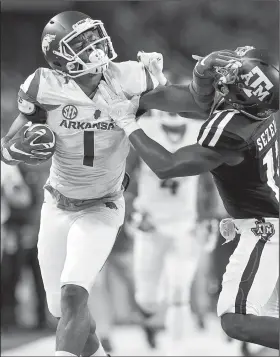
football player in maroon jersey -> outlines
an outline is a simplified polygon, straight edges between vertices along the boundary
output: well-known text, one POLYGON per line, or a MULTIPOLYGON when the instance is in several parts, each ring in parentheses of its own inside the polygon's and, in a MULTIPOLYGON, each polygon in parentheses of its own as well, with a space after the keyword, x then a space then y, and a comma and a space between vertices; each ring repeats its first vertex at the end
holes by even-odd
MULTIPOLYGON (((273 64, 267 52, 248 46, 236 49, 239 59, 225 68, 216 68, 217 74, 213 81, 217 96, 216 104, 209 117, 202 126, 195 145, 183 147, 174 153, 168 151, 147 136, 137 123, 135 119, 138 97, 128 102, 120 88, 115 88, 115 93, 107 93, 107 101, 115 106, 110 115, 126 133, 137 152, 147 164, 161 179, 197 175, 209 170, 212 174, 226 209, 231 218, 221 221, 220 228, 222 235, 229 241, 234 239, 236 232, 240 234, 240 241, 230 260, 223 278, 222 289, 218 303, 218 311, 223 329, 230 337, 243 341, 251 342, 275 349, 279 348, 279 307, 277 285, 279 274, 279 169, 276 119, 273 114, 279 110, 279 71, 273 64)), ((141 97, 139 105, 141 109, 157 109, 175 112, 182 112, 188 109, 181 86, 162 87, 141 97), (166 94, 177 90, 177 109, 166 100, 166 94)), ((207 64, 208 56, 199 61, 196 68, 198 72, 207 64)))

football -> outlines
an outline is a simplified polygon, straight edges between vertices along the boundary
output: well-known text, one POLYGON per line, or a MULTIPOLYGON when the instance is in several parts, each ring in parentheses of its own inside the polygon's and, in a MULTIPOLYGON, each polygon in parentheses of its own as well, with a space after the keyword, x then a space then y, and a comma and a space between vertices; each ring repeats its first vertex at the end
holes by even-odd
POLYGON ((24 136, 27 138, 33 134, 37 134, 35 138, 35 139, 30 142, 30 145, 34 146, 34 150, 36 150, 36 145, 38 144, 42 144, 46 148, 45 152, 47 153, 51 153, 50 157, 54 154, 56 146, 56 140, 54 132, 51 129, 47 124, 31 124, 24 132, 24 136))

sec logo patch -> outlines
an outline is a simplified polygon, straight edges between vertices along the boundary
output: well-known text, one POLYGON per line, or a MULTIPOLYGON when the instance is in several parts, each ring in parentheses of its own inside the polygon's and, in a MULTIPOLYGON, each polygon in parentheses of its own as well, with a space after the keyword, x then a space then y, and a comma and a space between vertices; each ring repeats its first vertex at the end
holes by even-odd
POLYGON ((64 117, 65 118, 69 120, 72 120, 76 118, 78 113, 78 109, 73 105, 67 105, 62 109, 62 113, 64 117))

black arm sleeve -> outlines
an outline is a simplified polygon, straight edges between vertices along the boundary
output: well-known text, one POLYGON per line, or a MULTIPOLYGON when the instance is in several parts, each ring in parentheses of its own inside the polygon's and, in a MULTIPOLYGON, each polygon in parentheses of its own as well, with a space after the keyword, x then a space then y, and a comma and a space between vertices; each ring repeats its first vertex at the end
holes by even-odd
POLYGON ((201 76, 194 68, 193 73, 193 78, 191 83, 190 84, 190 91, 197 105, 204 111, 210 112, 211 108, 212 107, 215 95, 215 90, 213 86, 213 78, 205 77, 201 76))
POLYGON ((30 115, 23 113, 22 113, 26 118, 28 120, 35 124, 45 124, 47 119, 47 111, 43 108, 36 105, 35 104, 35 109, 34 113, 30 114, 30 115))

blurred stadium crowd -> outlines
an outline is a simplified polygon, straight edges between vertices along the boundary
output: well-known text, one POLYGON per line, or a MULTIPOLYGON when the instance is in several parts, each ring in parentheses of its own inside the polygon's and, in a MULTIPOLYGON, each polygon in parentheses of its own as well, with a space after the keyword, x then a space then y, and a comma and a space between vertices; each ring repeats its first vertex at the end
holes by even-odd
MULTIPOLYGON (((19 2, 10 0, 2 2, 1 26, 1 137, 5 134, 10 124, 17 114, 16 104, 18 88, 25 78, 38 67, 46 66, 40 48, 41 30, 48 19, 58 12, 72 9, 84 12, 103 21, 116 49, 119 61, 131 59, 135 60, 138 50, 162 52, 164 59, 164 66, 171 74, 173 82, 182 83, 190 78, 194 65, 191 54, 203 55, 218 49, 248 45, 269 49, 277 61, 279 49, 278 27, 279 15, 276 1, 251 1, 237 0, 233 1, 215 0, 135 1, 43 1, 39 0, 19 2)), ((40 166, 21 166, 1 170, 7 174, 1 176, 1 329, 3 333, 8 332, 15 328, 50 329, 55 328, 55 322, 50 316, 46 308, 45 295, 38 264, 36 246, 43 193, 42 188, 48 176, 50 162, 40 166)), ((127 226, 133 210, 133 201, 137 194, 137 172, 131 175, 131 183, 126 196, 127 219, 114 247, 113 251, 102 272, 96 293, 97 305, 102 302, 107 318, 99 321, 100 333, 106 338, 113 324, 130 324, 141 323, 141 314, 134 300, 134 289, 132 273, 132 261, 133 239, 127 226)), ((200 222, 216 221, 226 216, 215 192, 215 200, 209 196, 211 190, 204 184, 205 180, 201 179, 198 184, 197 210, 198 224, 197 228, 205 239, 212 233, 216 239, 213 246, 202 259, 192 287, 192 308, 197 317, 198 326, 204 328, 203 314, 214 313, 222 275, 230 254, 235 247, 235 243, 222 246, 218 230, 212 231, 210 225, 204 225, 200 222), (204 301, 198 298, 204 295, 204 301)), ((159 316, 157 324, 161 325, 163 317, 159 316)))

